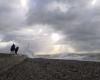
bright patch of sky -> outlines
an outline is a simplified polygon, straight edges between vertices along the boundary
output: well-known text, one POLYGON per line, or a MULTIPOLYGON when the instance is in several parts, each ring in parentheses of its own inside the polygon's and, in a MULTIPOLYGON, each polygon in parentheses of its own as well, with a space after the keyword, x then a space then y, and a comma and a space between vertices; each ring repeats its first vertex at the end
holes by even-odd
POLYGON ((55 1, 50 3, 46 6, 46 7, 48 11, 55 12, 60 12, 65 13, 69 10, 70 6, 68 4, 60 2, 55 1))

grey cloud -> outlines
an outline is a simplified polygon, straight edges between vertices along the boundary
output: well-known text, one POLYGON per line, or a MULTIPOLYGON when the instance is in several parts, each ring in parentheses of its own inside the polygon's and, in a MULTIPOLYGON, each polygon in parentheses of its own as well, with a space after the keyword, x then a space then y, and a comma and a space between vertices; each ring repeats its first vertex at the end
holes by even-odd
MULTIPOLYGON (((41 43, 45 43, 46 46, 48 42, 48 40, 46 44, 45 41, 46 40, 35 39, 31 39, 32 35, 25 35, 18 33, 15 32, 18 31, 24 28, 30 28, 34 27, 35 24, 51 25, 50 27, 56 31, 57 32, 61 31, 64 35, 65 37, 63 42, 60 43, 63 44, 69 44, 73 47, 78 51, 94 51, 98 50, 99 52, 100 45, 99 47, 100 41, 100 20, 100 9, 99 7, 95 8, 89 7, 89 2, 90 0, 52 0, 29 0, 28 7, 29 8, 28 12, 24 12, 15 6, 19 4, 19 0, 2 0, 4 1, 0 1, 0 35, 3 35, 3 41, 7 42, 10 41, 14 40, 15 42, 20 44, 24 50, 25 49, 27 48, 30 49, 26 51, 32 51, 32 50, 36 51, 40 51, 44 48, 41 46, 45 45, 41 43), (48 11, 46 7, 49 5, 47 4, 54 2, 54 1, 63 3, 70 6, 68 9, 68 11, 64 13, 56 10, 54 11, 48 11), (31 44, 29 47, 28 45, 31 43, 31 44), (24 40, 26 41, 23 41, 24 40), (27 44, 24 44, 25 43, 27 44)), ((36 28, 32 28, 34 29, 36 28)), ((39 35, 38 37, 40 37, 39 35)))
MULTIPOLYGON (((100 38, 100 32, 99 28, 100 30, 99 24, 100 26, 99 19, 100 15, 99 12, 100 14, 99 8, 93 8, 91 7, 90 9, 89 4, 90 0, 84 1, 86 0, 68 0, 64 1, 60 0, 57 2, 63 2, 70 5, 71 7, 68 12, 64 13, 52 12, 54 13, 50 12, 47 12, 47 10, 45 10, 45 5, 49 3, 55 1, 42 0, 42 2, 39 0, 38 0, 37 5, 36 12, 32 11, 32 8, 30 9, 28 18, 27 20, 29 24, 27 25, 31 25, 37 23, 35 24, 39 23, 46 24, 54 25, 52 26, 56 29, 55 30, 63 31, 63 32, 67 37, 68 35, 69 41, 66 39, 66 43, 67 41, 74 44, 70 44, 73 46, 79 51, 92 51, 97 49, 98 51, 100 47, 99 48, 100 38)), ((56 1, 58 0, 54 0, 56 1)))
POLYGON ((14 30, 16 27, 16 30, 19 26, 23 26, 25 24, 24 19, 24 13, 22 17, 20 10, 20 8, 18 11, 16 3, 17 5, 18 3, 18 1, 12 0, 7 1, 9 0, 2 0, 4 1, 0 1, 1 5, 0 6, 0 29, 1 31, 0 32, 3 32, 4 29, 4 31, 9 30, 7 31, 12 30, 14 30))

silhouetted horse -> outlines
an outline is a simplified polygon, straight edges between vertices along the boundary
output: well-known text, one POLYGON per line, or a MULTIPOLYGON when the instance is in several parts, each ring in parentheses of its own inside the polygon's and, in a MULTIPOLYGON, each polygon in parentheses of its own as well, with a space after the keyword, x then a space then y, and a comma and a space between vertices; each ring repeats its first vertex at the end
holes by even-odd
POLYGON ((19 49, 19 47, 16 47, 15 49, 15 53, 16 55, 19 49))
POLYGON ((11 53, 14 53, 15 49, 15 44, 13 44, 10 49, 11 53))

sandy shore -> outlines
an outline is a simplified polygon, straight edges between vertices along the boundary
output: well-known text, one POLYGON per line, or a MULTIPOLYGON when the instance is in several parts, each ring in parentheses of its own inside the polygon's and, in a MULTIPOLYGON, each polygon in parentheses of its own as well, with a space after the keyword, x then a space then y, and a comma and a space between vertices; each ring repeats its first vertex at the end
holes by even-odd
POLYGON ((100 80, 100 63, 98 62, 91 62, 81 61, 61 60, 45 59, 25 59, 24 61, 19 64, 14 66, 10 69, 9 69, 1 74, 0 75, 0 80, 100 80))

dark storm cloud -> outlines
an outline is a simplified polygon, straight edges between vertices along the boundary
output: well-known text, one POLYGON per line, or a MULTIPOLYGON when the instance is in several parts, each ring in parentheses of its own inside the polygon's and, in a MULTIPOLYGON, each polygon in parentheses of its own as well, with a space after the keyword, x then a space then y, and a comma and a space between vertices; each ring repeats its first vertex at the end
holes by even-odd
MULTIPOLYGON (((28 28, 37 29, 33 26, 39 24, 46 25, 44 24, 48 25, 57 32, 61 31, 64 34, 65 38, 63 44, 69 44, 78 51, 99 51, 100 47, 100 8, 97 6, 91 6, 90 2, 93 0, 28 0, 27 6, 28 10, 26 11, 23 10, 20 3, 21 0, 3 0, 1 1, 0 2, 0 35, 4 36, 2 37, 0 37, 4 42, 14 41, 22 45, 22 48, 30 48, 29 52, 30 51, 33 51, 31 50, 37 51, 42 49, 42 46, 45 41, 46 40, 41 41, 39 37, 39 39, 35 39, 31 37, 34 35, 20 33, 20 31, 21 30, 23 30, 24 28, 28 28), (55 3, 56 5, 56 6, 54 5, 55 3), (19 31, 19 32, 15 32, 18 31, 19 31), (25 43, 27 44, 24 44, 25 43)), ((35 37, 37 38, 36 35, 35 37)), ((30 30, 29 31, 30 33, 30 30)))
MULTIPOLYGON (((93 0, 73 0, 75 1, 71 0, 45 0, 39 1, 41 0, 35 0, 35 1, 37 5, 35 10, 37 11, 34 11, 31 6, 31 8, 30 8, 27 20, 28 24, 29 25, 36 24, 34 23, 38 24, 36 23, 47 24, 54 25, 55 30, 59 30, 63 31, 63 32, 67 37, 68 35, 69 40, 68 42, 70 42, 72 46, 73 46, 79 51, 94 51, 99 50, 100 46, 99 47, 100 43, 100 21, 99 23, 100 19, 99 20, 100 16, 100 11, 99 7, 95 8, 95 6, 91 6, 91 1, 93 0), (46 9, 46 8, 50 2, 51 3, 53 2, 63 3, 70 6, 67 12, 64 13, 59 11, 58 13, 55 9, 55 11, 51 12, 47 10, 46 9)), ((67 38, 66 41, 67 42, 67 38)))
MULTIPOLYGON (((0 32, 4 32, 5 33, 4 31, 14 30, 18 28, 19 26, 23 26, 23 23, 25 23, 24 20, 24 15, 25 14, 21 15, 21 10, 17 8, 17 4, 18 6, 19 2, 15 0, 8 0, 10 1, 6 0, 2 0, 4 1, 0 1, 0 29, 1 31, 0 32)), ((20 5, 19 6, 20 8, 20 5)))

